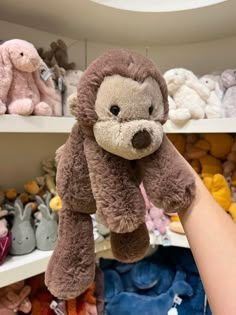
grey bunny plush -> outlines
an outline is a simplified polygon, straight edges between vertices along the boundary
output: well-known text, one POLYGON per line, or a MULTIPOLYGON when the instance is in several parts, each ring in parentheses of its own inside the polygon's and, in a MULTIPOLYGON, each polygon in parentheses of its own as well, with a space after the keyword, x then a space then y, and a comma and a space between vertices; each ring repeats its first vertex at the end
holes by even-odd
POLYGON ((23 255, 32 252, 35 248, 36 244, 35 235, 33 227, 31 223, 31 218, 32 208, 31 204, 27 204, 24 208, 22 202, 18 199, 17 199, 14 204, 14 219, 13 226, 11 231, 12 233, 12 242, 11 246, 10 251, 9 253, 13 255, 23 255))
POLYGON ((39 250, 46 251, 52 250, 55 248, 57 240, 58 218, 58 216, 56 212, 51 210, 49 206, 50 200, 52 195, 48 193, 45 198, 45 202, 41 197, 37 196, 36 195, 36 200, 38 204, 38 209, 40 210, 42 217, 40 222, 36 230, 36 246, 39 250))
POLYGON ((225 111, 225 116, 230 118, 231 117, 236 117, 236 69, 228 69, 221 73, 221 78, 225 92, 223 99, 223 107, 225 111))

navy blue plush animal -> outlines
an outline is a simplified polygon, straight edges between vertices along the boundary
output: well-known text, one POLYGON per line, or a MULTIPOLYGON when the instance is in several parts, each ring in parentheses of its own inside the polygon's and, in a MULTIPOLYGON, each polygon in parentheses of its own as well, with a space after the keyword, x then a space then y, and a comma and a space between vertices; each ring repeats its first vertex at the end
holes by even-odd
POLYGON ((118 287, 122 290, 121 282, 119 282, 116 275, 112 275, 111 271, 105 271, 105 280, 109 281, 109 290, 105 288, 106 301, 110 301, 107 303, 106 310, 107 315, 115 315, 119 314, 126 315, 148 315, 165 314, 169 311, 173 304, 174 297, 176 294, 182 296, 191 296, 193 292, 191 286, 185 282, 185 272, 177 271, 172 285, 166 292, 161 294, 157 296, 149 296, 136 293, 126 292, 122 291, 118 294, 118 287), (112 288, 112 282, 116 288, 117 289, 112 288), (113 298, 111 293, 115 293, 113 298), (119 287, 117 284, 119 283, 119 287))

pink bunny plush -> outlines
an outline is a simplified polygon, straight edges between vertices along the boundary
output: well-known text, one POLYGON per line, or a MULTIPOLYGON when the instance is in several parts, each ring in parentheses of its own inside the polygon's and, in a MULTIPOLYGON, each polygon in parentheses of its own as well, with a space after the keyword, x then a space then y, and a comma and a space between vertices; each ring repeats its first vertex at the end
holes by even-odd
POLYGON ((164 213, 163 209, 155 207, 152 203, 148 200, 147 195, 143 186, 141 183, 140 188, 145 202, 146 208, 146 214, 145 219, 147 228, 149 232, 158 232, 161 234, 165 234, 166 232, 166 227, 170 224, 170 220, 169 219, 164 213))
POLYGON ((61 116, 62 108, 60 95, 56 91, 53 81, 50 77, 43 80, 40 76, 43 67, 45 70, 45 65, 39 56, 37 51, 33 45, 26 41, 18 39, 15 39, 4 42, 0 47, 0 114, 6 113, 23 115, 27 116, 31 114, 45 116, 61 116))
POLYGON ((147 227, 150 232, 158 232, 163 235, 164 234, 165 234, 167 230, 166 228, 170 223, 170 221, 168 217, 164 214, 163 209, 155 207, 156 206, 152 205, 146 217, 147 221, 146 222, 147 227), (150 220, 151 218, 151 222, 150 220))

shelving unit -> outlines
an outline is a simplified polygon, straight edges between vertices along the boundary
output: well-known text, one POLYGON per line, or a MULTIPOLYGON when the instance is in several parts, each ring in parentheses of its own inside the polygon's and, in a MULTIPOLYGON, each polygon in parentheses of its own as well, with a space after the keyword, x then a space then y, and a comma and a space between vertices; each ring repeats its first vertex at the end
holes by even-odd
MULTIPOLYGON (((75 117, 41 117, 33 116, 25 117, 14 115, 4 115, 0 117, 0 134, 8 133, 13 134, 53 134, 57 135, 69 133, 75 121, 75 117)), ((41 273, 45 271, 52 252, 44 252, 37 250, 27 255, 13 257, 9 256, 4 264, 0 268, 0 287, 4 286, 17 281, 28 278, 34 275, 41 273)), ((232 133, 236 131, 236 118, 225 119, 215 119, 209 120, 205 119, 199 120, 192 120, 181 126, 176 125, 169 121, 168 120, 164 126, 165 133, 210 133, 225 132, 232 133)), ((151 247, 160 245, 167 246, 175 246, 189 248, 189 244, 185 235, 175 233, 168 230, 167 239, 160 235, 150 234, 150 243, 151 247)), ((101 257, 112 258, 110 242, 107 240, 96 244, 96 254, 97 258, 101 257)))
MULTIPOLYGON (((138 51, 154 60, 162 71, 178 66, 187 68, 199 75, 209 73, 215 70, 221 71, 227 68, 235 68, 236 32, 235 13, 236 1, 225 1, 219 5, 204 9, 167 13, 163 13, 158 16, 154 13, 145 14, 111 9, 98 5, 92 1, 68 0, 66 6, 63 0, 20 1, 14 0, 8 0, 1 3, 0 22, 0 39, 20 38, 30 41, 37 47, 42 47, 47 50, 51 42, 61 37, 69 47, 69 61, 75 61, 78 69, 83 70, 97 57, 106 50, 117 48, 126 48, 138 51)), ((0 133, 1 153, 0 184, 20 189, 25 182, 39 176, 41 160, 52 156, 57 148, 64 143, 75 121, 75 117, 26 117, 11 115, 0 115, 0 133)), ((0 266, 0 287, 35 275, 45 271, 52 252, 43 252, 37 250, 27 255, 14 257, 9 256, 4 264, 0 266)), ((236 118, 231 119, 193 120, 181 126, 176 125, 168 120, 164 126, 164 132, 169 133, 236 133, 236 118)), ((167 238, 150 234, 150 244, 153 248, 159 245, 189 247, 186 237, 168 230, 167 238)), ((96 257, 112 258, 110 242, 104 241, 96 244, 96 257)))
POLYGON ((36 250, 30 254, 19 256, 8 256, 6 261, 0 267, 0 287, 2 287, 15 282, 28 278, 37 274, 43 273, 46 269, 48 262, 52 253, 51 251, 42 251, 36 250))
MULTIPOLYGON (((2 115, 0 118, 0 133, 45 133, 62 134, 69 133, 75 121, 75 117, 53 117, 31 116, 26 117, 22 116, 14 115, 2 115)), ((189 120, 186 124, 182 125, 177 125, 170 121, 167 121, 164 126, 164 131, 167 133, 234 133, 236 130, 236 118, 223 118, 219 119, 211 119, 189 120)))
MULTIPOLYGON (((42 251, 36 250, 31 253, 26 255, 18 256, 8 256, 7 260, 0 267, 0 288, 2 287, 21 280, 26 279, 35 275, 45 272, 47 265, 52 254, 52 251, 42 251)), ((157 236, 153 234, 150 235, 150 246, 155 247, 159 245, 168 246, 189 247, 188 242, 185 236, 180 234, 174 233, 168 230, 167 237, 168 235, 168 242, 164 241, 162 236, 157 236)), ((105 240, 95 244, 95 249, 97 260, 99 257, 108 258, 113 258, 110 244, 109 240, 105 240)))

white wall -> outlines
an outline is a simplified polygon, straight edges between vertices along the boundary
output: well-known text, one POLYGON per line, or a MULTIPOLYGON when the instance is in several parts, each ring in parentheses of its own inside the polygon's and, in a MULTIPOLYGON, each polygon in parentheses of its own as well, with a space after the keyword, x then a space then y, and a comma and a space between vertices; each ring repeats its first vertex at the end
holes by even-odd
POLYGON ((79 41, 70 38, 66 38, 62 36, 58 37, 57 35, 50 33, 45 32, 15 24, 6 22, 0 20, 0 39, 5 40, 9 39, 16 38, 27 40, 33 43, 37 47, 43 47, 47 49, 50 47, 50 43, 60 38, 64 40, 68 46, 68 51, 70 60, 76 62, 78 69, 84 69, 85 60, 84 51, 84 45, 83 41, 79 41))
MULTIPOLYGON (((154 60, 162 71, 175 67, 186 67, 198 74, 203 74, 214 71, 220 71, 229 68, 236 68, 236 37, 222 39, 183 45, 165 46, 151 46, 147 47, 143 46, 122 46, 125 48, 136 50, 144 54, 148 51, 148 56, 154 60)), ((84 41, 70 38, 60 37, 67 43, 70 60, 75 61, 79 69, 84 70, 86 66, 86 59, 88 64, 105 51, 116 48, 121 47, 102 43, 87 42, 87 54, 85 57, 85 45, 84 41)), ((0 21, 0 39, 17 38, 21 38, 33 42, 36 47, 42 46, 48 48, 52 41, 58 39, 58 35, 53 34, 40 31, 30 28, 10 23, 4 21, 0 21)))

